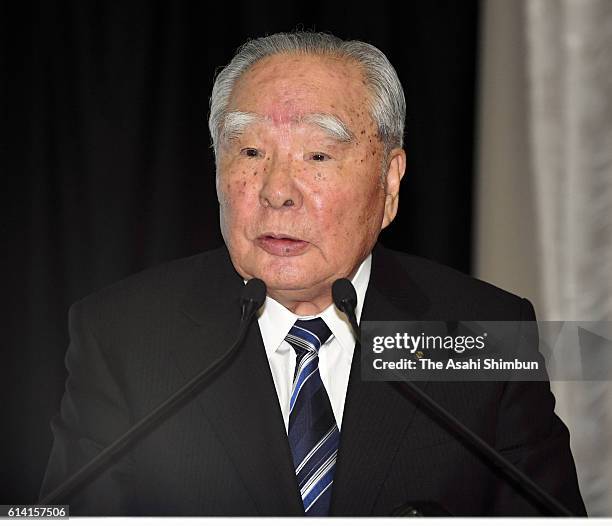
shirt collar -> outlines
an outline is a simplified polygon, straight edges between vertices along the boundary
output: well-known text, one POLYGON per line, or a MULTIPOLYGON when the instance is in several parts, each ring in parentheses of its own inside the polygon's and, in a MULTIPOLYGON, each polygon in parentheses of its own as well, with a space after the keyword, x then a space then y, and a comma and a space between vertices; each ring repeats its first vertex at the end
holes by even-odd
MULTIPOLYGON (((278 351, 285 337, 297 319, 308 319, 320 317, 326 322, 333 335, 339 342, 343 349, 352 352, 356 342, 349 323, 344 313, 340 312, 332 302, 323 312, 310 316, 298 316, 273 299, 267 296, 263 305, 258 312, 258 319, 260 330, 267 356, 278 351)), ((372 257, 371 253, 361 264, 351 281, 356 290, 357 296, 356 318, 359 322, 370 277, 372 257)))

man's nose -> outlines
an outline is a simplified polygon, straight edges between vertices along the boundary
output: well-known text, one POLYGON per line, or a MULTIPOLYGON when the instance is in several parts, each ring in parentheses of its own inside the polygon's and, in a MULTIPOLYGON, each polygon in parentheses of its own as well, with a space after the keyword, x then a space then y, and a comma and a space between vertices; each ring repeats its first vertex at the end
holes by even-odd
POLYGON ((264 174, 262 187, 260 193, 260 202, 262 206, 276 209, 291 208, 299 208, 302 204, 302 195, 296 184, 294 176, 294 168, 291 160, 282 160, 273 157, 264 174))

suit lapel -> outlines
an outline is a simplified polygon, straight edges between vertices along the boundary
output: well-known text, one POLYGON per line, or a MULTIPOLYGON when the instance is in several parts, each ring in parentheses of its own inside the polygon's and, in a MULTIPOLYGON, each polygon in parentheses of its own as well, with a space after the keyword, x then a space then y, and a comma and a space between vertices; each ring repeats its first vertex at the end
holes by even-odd
MULTIPOLYGON (((361 380, 361 352, 358 344, 354 352, 342 423, 341 440, 333 488, 332 515, 370 515, 398 448, 403 441, 409 440, 409 432, 417 406, 406 398, 387 382, 367 382, 361 380)), ((429 303, 392 255, 378 246, 373 253, 372 271, 363 309, 362 321, 421 319, 428 309, 429 303)))
MULTIPOLYGON (((197 401, 219 437, 253 500, 259 513, 265 515, 303 515, 302 503, 298 490, 281 411, 257 322, 251 323, 245 343, 225 369, 220 372, 198 397, 197 401)), ((184 325, 180 332, 184 334, 183 344, 177 347, 177 359, 179 367, 186 379, 206 367, 231 345, 237 334, 240 316, 239 298, 243 287, 242 279, 234 270, 227 254, 224 250, 222 260, 207 262, 193 286, 186 295, 181 307, 184 325)))
MULTIPOLYGON (((228 365, 206 388, 197 401, 225 448, 255 504, 258 513, 271 516, 304 514, 278 400, 258 325, 253 322, 244 345, 228 365)), ((370 515, 400 444, 410 441, 410 431, 416 407, 387 382, 365 382, 361 380, 360 350, 357 345, 353 358, 343 417, 340 448, 334 480, 331 510, 332 515, 370 515)), ((186 380, 207 366, 230 346, 237 333, 240 314, 239 299, 243 284, 239 275, 235 273, 227 252, 223 249, 205 260, 197 278, 182 302, 175 357, 186 380)), ((363 310, 362 321, 426 319, 429 302, 395 257, 380 246, 373 253, 372 272, 363 310)))

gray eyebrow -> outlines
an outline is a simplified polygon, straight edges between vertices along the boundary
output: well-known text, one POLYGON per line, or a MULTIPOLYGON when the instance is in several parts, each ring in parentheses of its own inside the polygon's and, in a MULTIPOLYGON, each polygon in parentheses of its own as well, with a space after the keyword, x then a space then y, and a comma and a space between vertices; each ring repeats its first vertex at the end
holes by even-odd
POLYGON ((256 113, 237 111, 231 111, 226 114, 223 120, 222 127, 222 133, 221 135, 223 140, 231 140, 236 138, 242 134, 245 128, 254 123, 265 119, 256 113))
MULTIPOLYGON (((351 142, 354 138, 354 136, 346 124, 339 118, 333 114, 321 113, 307 114, 297 119, 297 123, 311 124, 317 126, 325 132, 331 138, 340 142, 351 142)), ((232 111, 226 114, 223 120, 222 129, 222 139, 226 141, 234 139, 241 135, 247 127, 254 123, 266 120, 266 118, 258 114, 250 112, 232 111)))
POLYGON ((302 117, 300 122, 316 125, 329 135, 331 138, 340 142, 351 142, 354 138, 354 136, 346 124, 339 118, 333 114, 321 113, 314 113, 312 114, 308 114, 302 117))

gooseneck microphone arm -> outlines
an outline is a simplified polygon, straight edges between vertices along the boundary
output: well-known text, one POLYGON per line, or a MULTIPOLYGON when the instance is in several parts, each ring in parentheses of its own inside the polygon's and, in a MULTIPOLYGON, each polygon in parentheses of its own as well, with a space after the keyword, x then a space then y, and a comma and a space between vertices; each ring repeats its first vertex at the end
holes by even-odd
MULTIPOLYGON (((502 469, 505 475, 517 482, 531 497, 555 515, 560 516, 572 516, 571 512, 556 499, 504 457, 500 453, 441 406, 414 383, 410 381, 399 382, 401 387, 400 392, 407 397, 407 391, 444 422, 454 431, 486 458, 490 463, 502 469)), ((354 311, 357 302, 355 289, 349 279, 343 278, 336 281, 332 287, 332 297, 337 308, 346 314, 356 334, 357 340, 361 343, 359 329, 354 311)), ((398 382, 392 382, 395 388, 398 382)))
POLYGON ((263 281, 255 278, 247 282, 243 290, 241 298, 241 319, 238 334, 234 342, 229 349, 206 368, 185 384, 169 398, 150 412, 87 463, 64 482, 40 501, 41 506, 55 503, 62 504, 85 485, 90 482, 113 462, 117 460, 123 455, 138 441, 148 435, 154 428, 196 397, 213 374, 219 370, 240 347, 246 335, 254 314, 263 303, 266 296, 266 287, 263 281))

